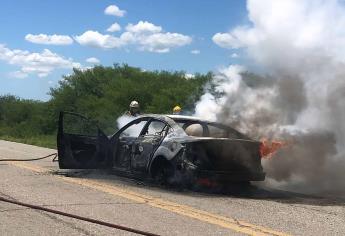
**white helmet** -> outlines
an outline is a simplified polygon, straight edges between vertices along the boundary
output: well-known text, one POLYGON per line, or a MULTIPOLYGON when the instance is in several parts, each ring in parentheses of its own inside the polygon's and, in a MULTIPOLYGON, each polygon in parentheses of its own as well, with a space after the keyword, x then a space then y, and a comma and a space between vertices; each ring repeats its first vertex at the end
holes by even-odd
POLYGON ((132 101, 130 104, 130 108, 139 108, 139 103, 136 101, 132 101))

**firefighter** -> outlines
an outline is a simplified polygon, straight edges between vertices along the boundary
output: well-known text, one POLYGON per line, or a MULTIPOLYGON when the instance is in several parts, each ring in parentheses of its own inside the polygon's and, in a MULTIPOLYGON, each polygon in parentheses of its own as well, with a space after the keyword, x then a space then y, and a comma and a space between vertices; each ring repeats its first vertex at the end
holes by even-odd
POLYGON ((132 116, 139 116, 140 114, 140 107, 138 102, 134 100, 130 103, 129 108, 129 109, 125 114, 125 115, 132 116))
POLYGON ((173 109, 173 114, 176 115, 180 115, 182 110, 180 106, 176 105, 173 109))

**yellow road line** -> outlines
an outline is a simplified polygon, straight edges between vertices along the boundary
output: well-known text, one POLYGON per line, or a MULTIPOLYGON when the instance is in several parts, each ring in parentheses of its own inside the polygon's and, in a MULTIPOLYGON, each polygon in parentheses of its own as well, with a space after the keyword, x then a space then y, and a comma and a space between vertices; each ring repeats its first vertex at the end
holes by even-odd
MULTIPOLYGON (((237 232, 249 235, 270 235, 285 236, 290 235, 285 233, 276 231, 268 228, 248 223, 240 220, 211 213, 185 205, 179 204, 174 202, 151 196, 142 194, 134 191, 128 190, 94 180, 76 178, 54 175, 54 176, 67 182, 84 186, 104 192, 115 196, 119 196, 136 202, 143 203, 156 208, 162 209, 205 222, 225 228, 233 230, 237 232)), ((52 170, 43 167, 21 162, 7 162, 11 165, 40 173, 46 173, 52 170)))

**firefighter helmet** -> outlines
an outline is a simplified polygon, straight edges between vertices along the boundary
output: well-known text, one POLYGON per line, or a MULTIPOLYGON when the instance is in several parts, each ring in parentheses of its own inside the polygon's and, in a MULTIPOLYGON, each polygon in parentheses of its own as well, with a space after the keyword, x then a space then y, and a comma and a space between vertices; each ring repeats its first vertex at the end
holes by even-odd
POLYGON ((180 106, 178 106, 178 105, 173 108, 173 113, 177 113, 177 114, 181 112, 181 110, 182 110, 180 106))
POLYGON ((130 104, 130 108, 139 108, 139 103, 137 101, 133 100, 130 104))

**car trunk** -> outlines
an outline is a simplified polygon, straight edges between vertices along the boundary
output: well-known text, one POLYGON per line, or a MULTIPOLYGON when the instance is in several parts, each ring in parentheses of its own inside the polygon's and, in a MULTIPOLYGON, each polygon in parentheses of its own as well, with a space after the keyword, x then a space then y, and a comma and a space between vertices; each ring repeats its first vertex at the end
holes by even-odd
POLYGON ((255 172, 262 171, 260 152, 260 142, 250 140, 232 139, 205 139, 201 138, 194 141, 186 143, 188 158, 195 164, 204 170, 225 171, 250 171, 255 172))

